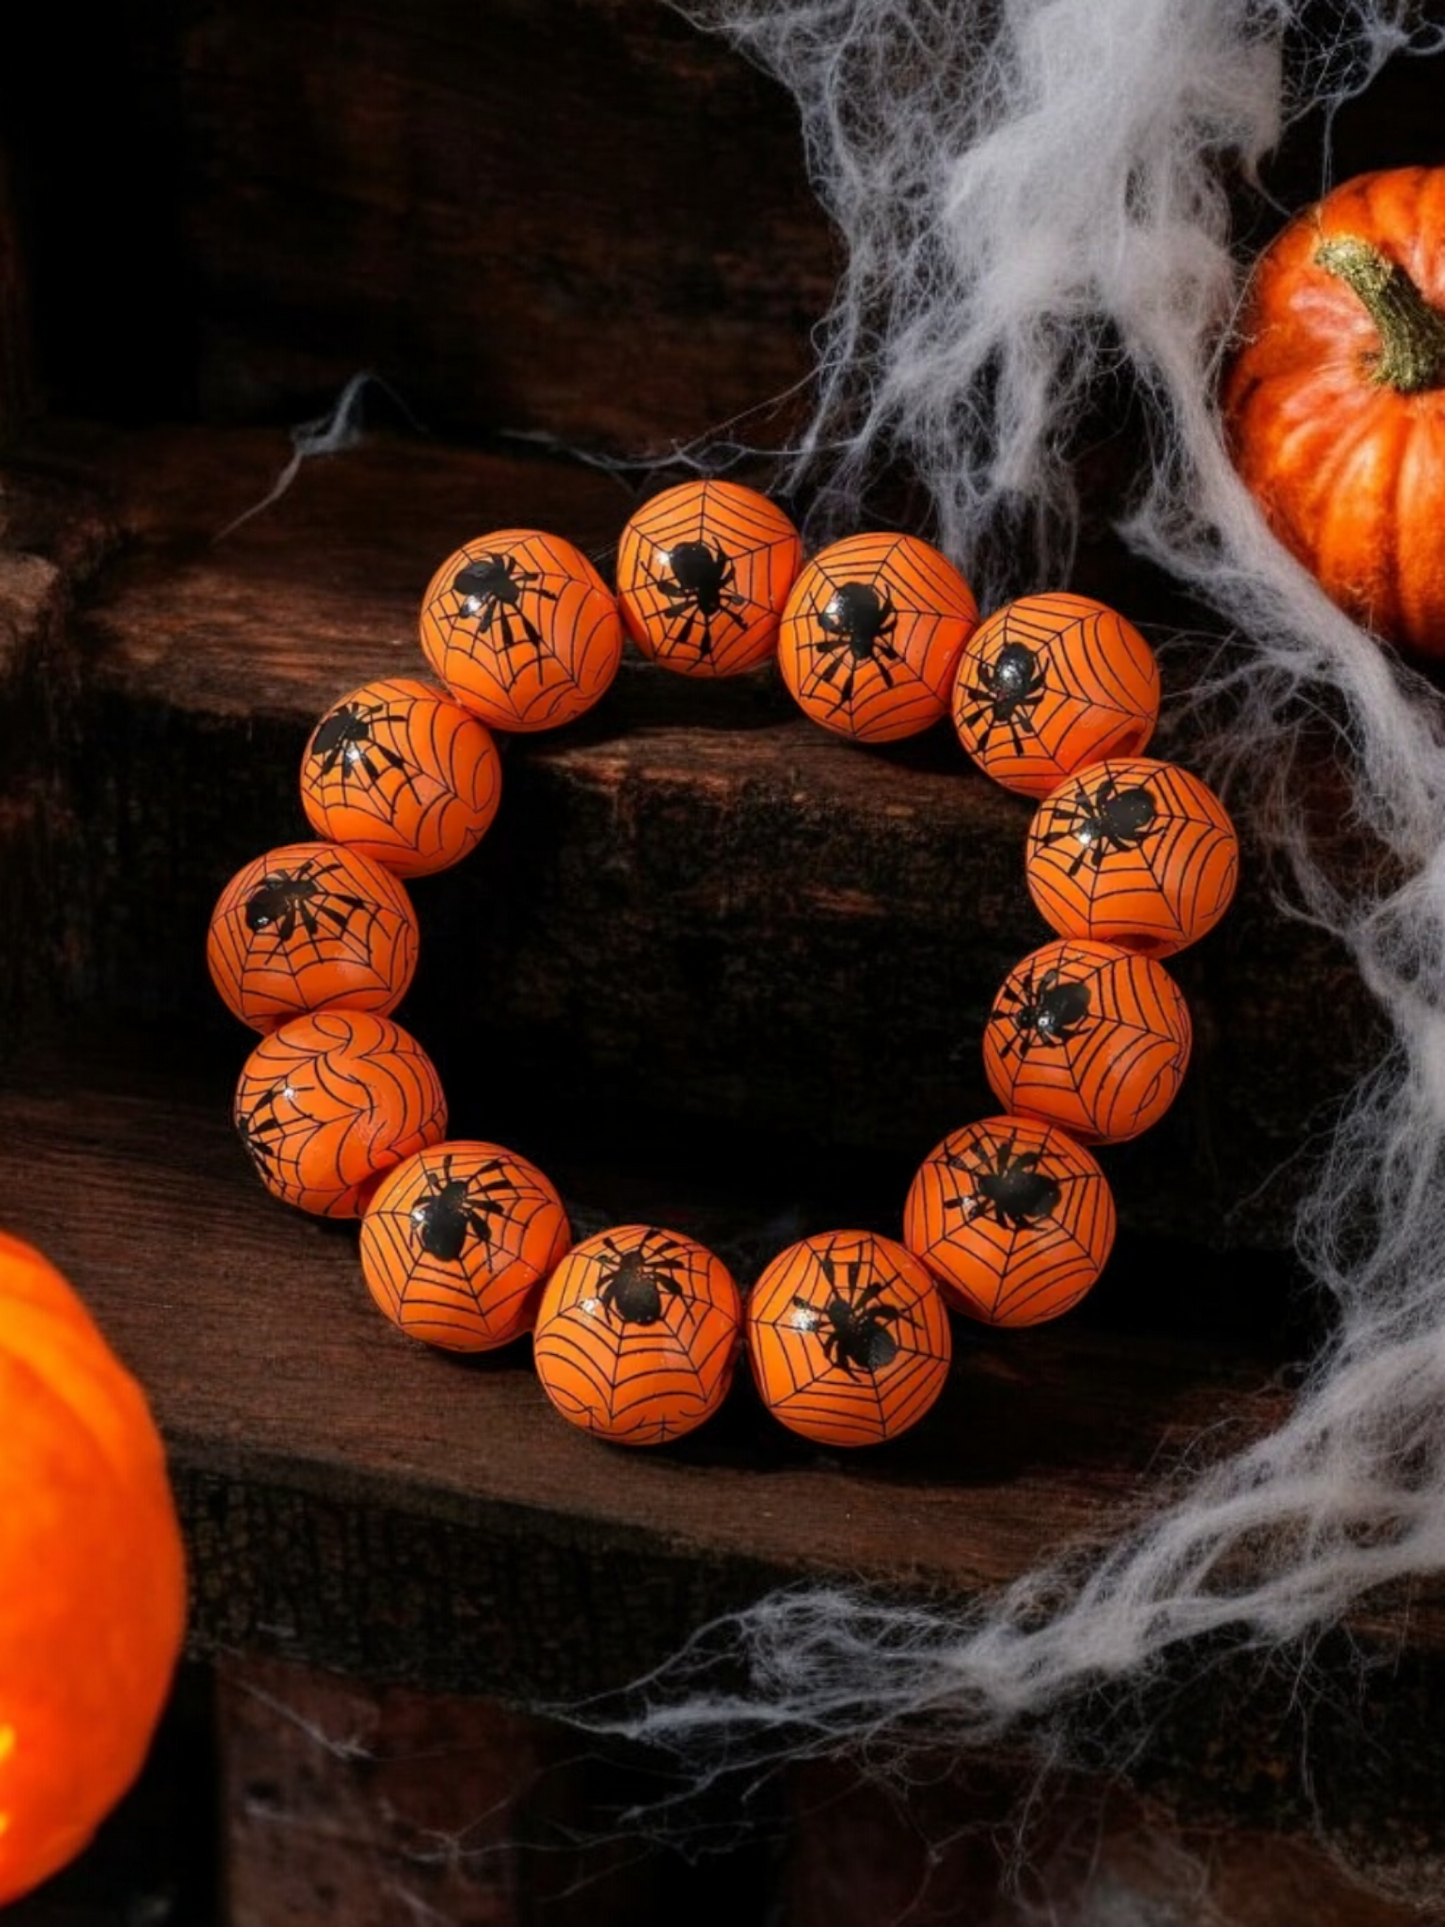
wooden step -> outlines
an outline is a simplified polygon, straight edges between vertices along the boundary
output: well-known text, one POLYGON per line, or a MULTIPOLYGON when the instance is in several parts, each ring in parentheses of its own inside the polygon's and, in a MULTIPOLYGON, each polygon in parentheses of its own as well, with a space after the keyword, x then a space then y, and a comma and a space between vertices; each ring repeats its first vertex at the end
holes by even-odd
MULTIPOLYGON (((630 659, 604 704, 569 730, 508 745, 504 812, 480 852, 462 869, 414 886, 424 930, 424 966, 403 1014, 453 1081, 488 1092, 496 1136, 539 1115, 617 1129, 634 1113, 757 1130, 785 1161, 848 1154, 881 1206, 946 1130, 997 1108, 982 1078, 977 1038, 1005 970, 1049 935, 1023 890, 1020 855, 1030 807, 971 771, 948 730, 881 751, 848 746, 798 716, 772 671, 704 687, 630 659)), ((307 831, 294 793, 297 758, 312 720, 331 700, 370 675, 419 668, 414 609, 438 558, 490 525, 542 525, 565 531, 604 562, 632 500, 614 479, 583 466, 383 440, 305 469, 286 498, 227 535, 225 527, 266 492, 287 451, 274 434, 68 430, 53 426, 11 459, 5 486, 21 505, 37 490, 77 560, 71 637, 86 691, 72 771, 86 885, 70 892, 78 986, 103 1008, 173 1016, 221 1035, 221 1019, 201 964, 202 931, 220 885, 244 860, 307 831)), ((1165 1125, 1106 1158, 1127 1223, 1212 1244, 1284 1245, 1308 1163, 1302 1152, 1376 1045, 1374 1018, 1344 959, 1318 935, 1277 916, 1267 879, 1249 867, 1240 903, 1221 929, 1176 965, 1197 1025, 1195 1068, 1165 1125), (1297 1015, 1323 998, 1335 1014, 1327 1053, 1297 1015)), ((60 541, 22 508, 15 515, 43 555, 60 541)))
MULTIPOLYGON (((651 1454, 599 1447, 554 1414, 531 1373, 526 1344, 465 1361, 404 1339, 374 1311, 359 1276, 353 1229, 291 1214, 261 1192, 232 1136, 208 1067, 76 1037, 63 1054, 14 1064, 0 1102, 0 1184, 12 1228, 44 1246, 81 1288, 116 1346, 147 1386, 168 1445, 191 1561, 193 1654, 240 1654, 535 1707, 620 1688, 669 1656, 702 1623, 796 1580, 874 1587, 957 1612, 1062 1549, 1114 1536, 1183 1457, 1232 1450, 1279 1421, 1289 1401, 1281 1333, 1248 1325, 1182 1334, 1127 1258, 1086 1310, 1058 1327, 1014 1335, 964 1329, 943 1401, 913 1434, 857 1458, 810 1446, 773 1424, 744 1383, 707 1428, 651 1454), (1132 1330, 1112 1323, 1105 1300, 1133 1290, 1132 1330), (1152 1330, 1137 1314, 1154 1297, 1152 1330)), ((1317 1819, 1380 1864, 1433 1852, 1439 1837, 1437 1696, 1445 1683, 1445 1587, 1423 1583, 1405 1600, 1375 1598, 1318 1651, 1323 1678, 1352 1678, 1361 1661, 1373 1668, 1368 1700, 1299 1701, 1296 1681, 1261 1670, 1247 1653, 1212 1660, 1186 1649, 1148 1697, 1133 1773, 1140 1790, 1196 1823, 1307 1832, 1317 1819)), ((696 1197, 678 1205, 678 1222, 737 1254, 737 1201, 696 1197)), ((1092 1729, 1101 1734, 1136 1716, 1101 1692, 1092 1729)), ((597 1195, 598 1172, 562 1168, 564 1192, 597 1195)))

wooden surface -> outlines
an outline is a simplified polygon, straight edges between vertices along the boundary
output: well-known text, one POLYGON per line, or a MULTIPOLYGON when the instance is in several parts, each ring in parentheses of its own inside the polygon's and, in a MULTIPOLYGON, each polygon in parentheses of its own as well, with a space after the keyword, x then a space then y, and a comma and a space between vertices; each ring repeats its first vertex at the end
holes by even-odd
MULTIPOLYGON (((962 1605, 1062 1549, 1116 1533, 1187 1452, 1230 1449, 1279 1419, 1288 1395, 1277 1333, 1145 1331, 1123 1331, 1100 1312, 1014 1339, 966 1331, 940 1407, 908 1438, 854 1460, 809 1446, 774 1426, 743 1385, 710 1427, 666 1450, 641 1454, 594 1444, 551 1412, 529 1369, 526 1345, 468 1362, 413 1345, 378 1317, 359 1280, 352 1231, 295 1217, 260 1193, 200 1067, 103 1057, 95 1050, 88 1084, 69 1065, 21 1061, 0 1104, 0 1183, 12 1228, 42 1244, 80 1286, 118 1349, 147 1385, 168 1444, 192 1562, 194 1652, 272 1657, 431 1691, 556 1704, 622 1686, 674 1652, 692 1629, 793 1579, 829 1580, 962 1605)), ((1438 1840, 1436 1709, 1445 1667, 1445 1596, 1421 1587, 1408 1600, 1377 1598, 1320 1655, 1325 1677, 1350 1682, 1362 1654, 1375 1666, 1368 1696, 1302 1702, 1294 1680, 1258 1672, 1247 1655, 1207 1666, 1185 1653, 1148 1703, 1134 1771, 1142 1788, 1194 1824, 1335 1829, 1378 1866, 1418 1865, 1438 1840)), ((674 1221, 728 1246, 738 1201, 702 1198, 674 1221)), ((1096 1731, 1126 1717, 1099 1698, 1096 1731)))
MULTIPOLYGON (((0 145, 10 142, 33 287, 40 379, 52 411, 125 419, 299 420, 315 416, 358 369, 377 370, 434 432, 449 436, 511 428, 646 455, 708 432, 774 447, 789 441, 811 366, 810 335, 829 309, 840 253, 810 188, 792 100, 726 45, 655 0, 509 0, 479 16, 465 0, 231 0, 114 0, 79 34, 65 9, 31 11, 0 62, 0 145)), ((1332 124, 1333 173, 1440 158, 1438 83, 1427 61, 1398 61, 1332 124)), ((1297 124, 1267 174, 1268 195, 1239 195, 1241 240, 1251 247, 1321 186, 1319 117, 1297 124)))
POLYGON ((623 1817, 628 1804, 655 1795, 657 1784, 618 1748, 603 1748, 558 1725, 475 1699, 428 1695, 255 1658, 223 1661, 218 1671, 228 1927, 389 1927, 418 1920, 447 1922, 449 1927, 615 1927, 674 1919, 767 1918, 779 1834, 767 1825, 779 1800, 759 1801, 757 1838, 701 1865, 623 1817))
MULTIPOLYGON (((537 1693, 612 1677, 675 1634, 675 1612, 658 1635, 625 1588, 602 1587, 588 1628, 573 1624, 571 1599, 545 1596, 550 1566, 595 1557, 651 1569, 658 1589, 691 1584, 702 1604, 709 1572, 842 1575, 970 1593, 1009 1579, 1061 1543, 1115 1526, 1172 1455, 1206 1428, 1239 1442, 1278 1418, 1282 1399, 1258 1353, 1220 1358, 1216 1343, 1159 1335, 1127 1339, 1080 1322, 1021 1341, 965 1334, 949 1395, 923 1426, 893 1446, 847 1461, 778 1429, 741 1387, 724 1420, 670 1449, 645 1453, 602 1448, 557 1418, 529 1371, 525 1346, 467 1361, 408 1341, 376 1313, 359 1277, 353 1230, 291 1214, 260 1191, 228 1125, 225 1093, 184 1097, 184 1072, 121 1062, 97 1089, 29 1064, 0 1110, 0 1183, 14 1230, 41 1243, 84 1290, 117 1346, 150 1388, 185 1490, 240 1493, 225 1503, 319 1503, 437 1525, 437 1545, 486 1563, 475 1601, 443 1592, 417 1613, 415 1568, 342 1540, 308 1548, 318 1584, 280 1605, 267 1589, 297 1584, 283 1557, 271 1571, 234 1537, 229 1514, 196 1520, 197 1639, 285 1647, 347 1617, 379 1670, 438 1668, 451 1682, 537 1693), (393 1624, 396 1601, 410 1598, 414 1625, 393 1624)), ((686 1212, 688 1231, 708 1212, 714 1237, 728 1202, 704 1199, 686 1212)))
POLYGON ((808 190, 792 104, 739 57, 664 5, 612 0, 542 0, 477 9, 460 1, 250 0, 226 8, 191 0, 162 8, 121 0, 77 38, 65 14, 34 16, 0 104, 23 162, 39 327, 52 408, 142 419, 199 412, 211 418, 309 418, 359 369, 375 369, 433 431, 529 430, 647 453, 759 409, 755 435, 786 440, 791 414, 770 409, 808 374, 810 330, 829 303, 836 261, 827 224, 808 190), (105 327, 93 325, 96 285, 107 287, 105 327))
POLYGON ((1041 1786, 1024 1760, 923 1761, 908 1792, 864 1780, 855 1764, 796 1765, 741 1801, 719 1788, 686 1825, 655 1803, 666 1785, 615 1749, 476 1699, 442 1698, 249 1658, 219 1667, 227 1883, 232 1927, 329 1922, 364 1927, 443 1917, 453 1927, 599 1927, 678 1918, 765 1920, 777 1927, 880 1927, 880 1923, 987 1921, 991 1927, 1036 1927, 1045 1906, 1055 1919, 1165 1920, 1177 1927, 1406 1927, 1440 1919, 1432 1884, 1381 1884, 1309 1837, 1199 1823, 1110 1779, 1060 1770, 1041 1786))
MULTIPOLYGON (((680 1119, 704 1159, 715 1127, 753 1136, 762 1193, 779 1212, 829 1159, 871 1209, 894 1211, 916 1163, 948 1129, 992 1109, 976 1044, 994 989, 1017 958, 1050 935, 1028 902, 1020 870, 1029 806, 974 775, 947 730, 883 751, 848 746, 800 718, 770 670, 726 686, 701 686, 630 660, 602 707, 567 732, 508 745, 503 815, 474 860, 414 889, 425 932, 422 971, 404 1013, 486 1135, 536 1135, 540 1159, 636 1113, 636 1139, 677 1143, 680 1119)), ((241 1052, 203 974, 199 935, 224 878, 261 850, 304 833, 293 774, 308 727, 324 706, 366 676, 419 666, 413 635, 419 589, 443 553, 486 527, 535 523, 565 531, 605 563, 632 499, 613 479, 574 465, 386 441, 307 467, 284 500, 225 536, 225 526, 263 495, 288 452, 277 435, 51 430, 17 453, 7 471, 16 544, 62 561, 74 608, 67 634, 86 691, 71 760, 75 806, 86 827, 67 907, 79 926, 61 966, 101 1005, 193 1024, 241 1052)), ((1344 959, 1314 934, 1276 916, 1267 879, 1248 865, 1241 902, 1221 930, 1176 966, 1196 1020, 1195 1068, 1163 1127, 1106 1155, 1126 1223, 1214 1244, 1284 1245, 1312 1134, 1375 1047, 1371 1013, 1344 959), (1322 1005, 1334 1011, 1328 1053, 1298 1013, 1322 1005)))

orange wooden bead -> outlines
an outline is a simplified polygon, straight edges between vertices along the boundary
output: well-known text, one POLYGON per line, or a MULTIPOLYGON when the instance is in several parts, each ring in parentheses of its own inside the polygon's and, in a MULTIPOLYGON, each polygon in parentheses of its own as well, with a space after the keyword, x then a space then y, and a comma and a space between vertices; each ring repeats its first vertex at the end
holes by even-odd
POLYGON ((897 1242, 865 1231, 835 1231, 804 1239, 781 1252, 764 1271, 746 1300, 745 1327, 753 1375, 763 1401, 784 1425, 815 1442, 839 1446, 866 1446, 901 1434, 925 1415, 944 1387, 951 1357, 951 1334, 941 1296, 922 1262, 897 1242))
POLYGON ((668 669, 695 676, 726 676, 752 669, 774 655, 782 610, 802 563, 802 540, 788 516, 769 499, 751 488, 718 479, 683 482, 653 497, 629 519, 620 536, 617 563, 618 598, 627 632, 643 653, 668 669))
POLYGON ((411 981, 417 961, 419 939, 417 919, 405 889, 389 871, 358 852, 334 843, 307 842, 278 847, 242 868, 224 888, 213 912, 207 943, 207 963, 215 986, 230 1010, 252 1028, 266 1032, 303 1014, 338 1007, 386 1014, 400 1002, 411 981))
POLYGON ((1117 1223, 1112 1194, 1096 1159, 1061 1130, 1032 1118, 994 1117, 952 1132, 931 1152, 913 1179, 904 1210, 904 1242, 927 1265, 949 1303, 973 1318, 996 1325, 1025 1326, 1055 1318, 1075 1305, 1095 1282, 1112 1248, 1117 1223))
POLYGON ((839 733, 867 742, 894 740, 923 731, 946 713, 959 657, 977 622, 977 605, 965 580, 941 553, 916 537, 865 533, 840 541, 820 552, 798 577, 785 608, 779 636, 779 666, 790 691, 810 718, 839 733))
POLYGON ((719 1258, 692 1240, 655 1227, 633 1225, 611 1229, 581 1242, 563 1259, 544 1288, 535 1328, 533 1362, 549 1399, 569 1421, 605 1439, 628 1445, 653 1445, 692 1431, 713 1413, 729 1389, 737 1355, 741 1310, 737 1287, 719 1258))
POLYGON ((1172 954, 1203 937, 1222 917, 1234 895, 1238 866, 1238 839, 1231 821, 1216 795, 1194 775, 1176 765, 1151 759, 1108 760, 1085 768, 1067 780, 1039 806, 1029 830, 1025 863, 1028 889, 1045 920, 1062 935, 1093 938, 1159 956, 1172 954))
POLYGON ((443 1141, 406 1159, 383 1178, 363 1213, 359 1252, 365 1280, 376 1304, 402 1330, 435 1346, 461 1351, 483 1351, 509 1343, 532 1328, 541 1285, 567 1251, 571 1241, 567 1216, 555 1188, 538 1168, 514 1153, 486 1141, 443 1141))
POLYGON ((420 617, 421 644, 428 660, 458 701, 494 728, 520 732, 546 730, 569 722, 590 708, 610 686, 620 662, 624 631, 616 602, 592 564, 571 542, 537 531, 510 529, 478 537, 446 559, 427 588, 420 617))
POLYGON ((318 836, 342 843, 403 876, 431 874, 457 862, 469 853, 494 819, 501 796, 501 760, 487 727, 438 687, 414 678, 387 678, 368 683, 335 704, 314 729, 303 758, 300 785, 303 807, 318 836))
POLYGON ((331 1217, 359 1217, 379 1177, 407 1157, 445 1137, 446 1105, 435 1069, 417 1041, 392 1020, 363 1012, 335 1010, 293 1020, 263 1039, 245 1060, 236 1094, 233 1119, 260 1178, 275 1196, 313 1214, 331 1217))
POLYGON ((1070 939, 1049 943, 1025 958, 1005 980, 984 1029, 983 1052, 986 1076, 998 1100, 1008 1111, 1046 1119, 1085 1141, 1114 1142, 1130 1139, 1156 1122, 1175 1098, 1188 1062, 1193 1034, 1187 1006, 1169 973, 1152 958, 1114 946, 1070 939))
POLYGON ((1114 756, 1137 756, 1147 744, 1157 720, 1160 696, 1159 672, 1152 650, 1138 630, 1106 605, 1084 596, 1055 592, 1022 597, 989 615, 969 639, 960 660, 953 692, 953 720, 963 746, 992 779, 1017 792, 1041 798, 1081 767, 1114 756))

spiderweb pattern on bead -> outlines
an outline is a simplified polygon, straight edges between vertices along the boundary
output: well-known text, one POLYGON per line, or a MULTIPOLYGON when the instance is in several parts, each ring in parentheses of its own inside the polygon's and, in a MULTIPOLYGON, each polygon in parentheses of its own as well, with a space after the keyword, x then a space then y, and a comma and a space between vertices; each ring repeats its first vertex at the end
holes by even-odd
POLYGON ((983 1036, 984 1069, 991 1087, 1004 1106, 1051 1118, 1082 1141, 1123 1141, 1154 1124, 1177 1092, 1191 1053, 1192 1027, 1187 1004, 1164 968, 1147 958, 1090 943, 1059 940, 1024 958, 1001 986, 983 1036), (1066 1015, 1051 1025, 1040 1025, 1036 1015, 1062 996, 1070 999, 1066 1015))
POLYGON ((551 1185, 532 1165, 500 1146, 465 1140, 436 1151, 418 1169, 408 1165, 385 1178, 364 1216, 361 1235, 362 1261, 370 1290, 400 1327, 437 1345, 465 1350, 505 1343, 527 1328, 539 1281, 560 1257, 567 1242, 565 1214, 551 1185))
POLYGON ((319 834, 359 850, 406 876, 445 866, 474 845, 495 815, 500 798, 500 763, 480 722, 443 697, 440 688, 414 678, 386 678, 370 684, 333 707, 313 733, 302 763, 300 782, 303 805, 319 834))
POLYGON ((704 482, 697 491, 668 491, 644 505, 628 519, 617 557, 617 581, 630 606, 630 628, 648 654, 656 654, 660 639, 675 659, 691 654, 690 668, 696 673, 728 674, 766 659, 773 646, 781 608, 801 564, 799 537, 783 512, 764 500, 753 500, 728 483, 704 482), (677 550, 687 545, 700 548, 716 562, 715 595, 707 599, 678 574, 677 550))
POLYGON ((433 1067, 418 1043, 397 1024, 361 1011, 332 1011, 306 1016, 263 1038, 247 1060, 237 1086, 234 1117, 244 1145, 267 1187, 300 1208, 324 1216, 354 1216, 362 1193, 389 1152, 397 1162, 445 1134, 445 1100, 433 1067))
POLYGON ((934 1402, 949 1358, 949 1331, 941 1303, 918 1264, 900 1247, 865 1233, 838 1232, 804 1240, 779 1256, 758 1280, 750 1296, 748 1341, 755 1375, 774 1414, 809 1436, 825 1436, 837 1443, 867 1444, 905 1432, 934 1402), (850 1331, 861 1341, 850 1347, 839 1338, 850 1331))
POLYGON ((1233 828, 1211 793, 1188 772, 1151 759, 1113 760, 1088 767, 1062 783, 1040 806, 1028 832, 1026 864, 1029 890, 1045 919, 1056 929, 1084 929, 1105 942, 1117 937, 1161 956, 1182 948, 1215 925, 1232 899, 1237 879, 1237 848, 1233 828))
POLYGON ((418 925, 407 896, 390 875, 352 851, 315 843, 284 845, 249 864, 233 878, 218 902, 207 947, 213 976, 236 1014, 275 1025, 335 1002, 388 1011, 399 1001, 411 981, 418 955, 418 925))
POLYGON ((701 1246, 651 1227, 620 1227, 563 1260, 548 1285, 534 1338, 534 1360, 548 1395, 577 1424, 616 1440, 656 1443, 690 1430, 717 1407, 728 1388, 737 1341, 738 1312, 736 1288, 721 1263, 701 1246), (654 1299, 640 1318, 617 1287, 632 1253, 654 1299))
POLYGON ((1008 1116, 977 1121, 951 1133, 920 1167, 906 1205, 905 1226, 909 1248, 928 1255, 930 1267, 948 1272, 956 1299, 974 1315, 1017 1325, 1060 1314, 1082 1296, 1097 1275, 1114 1239, 1115 1215, 1111 1193, 1097 1162, 1063 1133, 1035 1119, 1008 1116), (1032 1185, 1009 1188, 1009 1173, 1028 1173, 1032 1185))
POLYGON ((1115 612, 1069 593, 1018 598, 993 615, 970 641, 954 698, 954 719, 971 754, 994 755, 989 769, 1011 787, 1028 782, 1030 795, 1043 796, 1079 765, 1138 750, 1151 734, 1158 697, 1157 670, 1145 639, 1115 612), (999 663, 1005 652, 1025 652, 1029 665, 1027 685, 1020 696, 999 679, 999 663))
POLYGON ((976 610, 957 580, 924 545, 911 537, 853 536, 840 547, 814 559, 800 579, 782 623, 784 646, 792 655, 797 697, 807 708, 846 718, 849 729, 866 738, 880 730, 893 737, 924 727, 941 713, 950 670, 976 619, 976 610), (871 634, 860 638, 839 609, 840 602, 860 588, 870 594, 876 619, 871 634))

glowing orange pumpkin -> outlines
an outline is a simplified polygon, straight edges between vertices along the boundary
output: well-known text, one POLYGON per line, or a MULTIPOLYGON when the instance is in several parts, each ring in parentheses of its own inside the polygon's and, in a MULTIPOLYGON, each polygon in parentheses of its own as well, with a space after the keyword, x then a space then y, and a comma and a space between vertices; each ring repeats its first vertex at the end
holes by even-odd
POLYGON ((141 1389, 116 1358, 67 1282, 32 1248, 0 1232, 0 1404, 5 1436, 0 1453, 0 1906, 37 1885, 73 1857, 136 1775, 145 1757, 179 1651, 186 1609, 183 1554, 160 1441, 141 1389))

